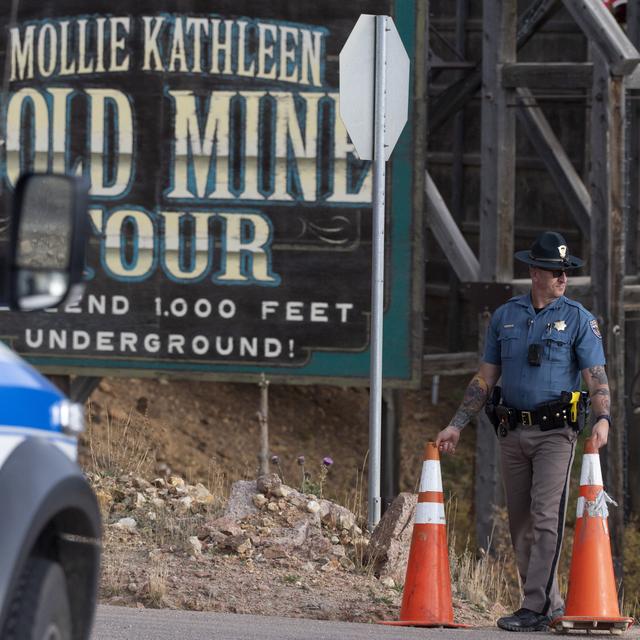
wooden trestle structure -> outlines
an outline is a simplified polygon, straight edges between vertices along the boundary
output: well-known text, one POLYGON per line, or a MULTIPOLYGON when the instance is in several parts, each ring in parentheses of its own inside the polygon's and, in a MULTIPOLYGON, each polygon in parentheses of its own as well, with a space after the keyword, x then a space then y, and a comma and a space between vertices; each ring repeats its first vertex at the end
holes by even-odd
MULTIPOLYGON (((472 61, 466 50, 470 0, 456 0, 454 17, 451 3, 430 2, 430 76, 439 88, 429 94, 426 191, 428 228, 451 268, 458 292, 476 306, 481 338, 491 310, 514 294, 527 290, 529 282, 514 277, 513 249, 529 247, 533 230, 516 246, 520 230, 516 221, 516 126, 547 170, 565 210, 571 213, 563 226, 576 228, 579 241, 570 243, 575 252, 588 258, 588 275, 570 280, 569 296, 581 300, 598 319, 605 341, 614 422, 604 464, 608 492, 621 501, 625 496, 625 509, 612 510, 610 520, 615 569, 621 577, 624 516, 640 512, 640 471, 634 462, 640 457, 640 441, 634 384, 640 364, 639 190, 639 125, 640 54, 636 48, 640 40, 640 0, 628 0, 626 29, 618 23, 601 0, 483 0, 475 21, 481 20, 481 50, 472 61), (472 232, 462 226, 464 167, 468 157, 463 108, 480 95, 479 218, 472 232), (558 129, 549 121, 545 95, 579 103, 584 111, 583 170, 576 167, 558 129), (557 19, 574 22, 584 36, 585 50, 572 61, 550 62, 535 44, 536 36, 557 19), (431 141, 445 123, 450 127, 450 184, 443 187, 451 196, 443 197, 435 175, 431 141), (448 63, 433 50, 446 38, 451 53, 448 63), (443 68, 455 77, 451 83, 437 83, 443 68), (519 53, 527 46, 527 61, 519 61, 519 53), (477 241, 477 251, 471 248, 470 235, 477 241), (444 22, 448 38, 439 33, 444 22)), ((491 531, 491 504, 501 502, 496 440, 491 426, 482 415, 477 434, 476 509, 478 544, 485 547, 491 531)), ((476 369, 479 354, 469 349, 454 351, 456 340, 449 340, 450 353, 426 355, 425 374, 459 373, 476 369)), ((449 305, 449 326, 457 310, 449 305)), ((547 225, 528 216, 542 230, 547 225)))

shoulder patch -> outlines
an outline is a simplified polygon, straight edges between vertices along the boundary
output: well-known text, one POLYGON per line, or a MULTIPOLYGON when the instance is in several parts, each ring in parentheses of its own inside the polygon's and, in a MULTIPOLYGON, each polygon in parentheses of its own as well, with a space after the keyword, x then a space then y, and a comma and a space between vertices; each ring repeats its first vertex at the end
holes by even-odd
POLYGON ((598 339, 602 339, 602 335, 599 329, 599 327, 596 319, 592 319, 589 323, 592 331, 598 339))

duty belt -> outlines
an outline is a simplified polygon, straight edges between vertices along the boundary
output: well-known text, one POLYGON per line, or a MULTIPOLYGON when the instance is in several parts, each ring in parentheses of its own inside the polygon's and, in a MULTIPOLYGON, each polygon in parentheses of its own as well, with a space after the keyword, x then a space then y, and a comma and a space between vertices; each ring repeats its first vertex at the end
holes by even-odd
POLYGON ((522 410, 514 409, 516 421, 524 426, 537 426, 535 425, 545 426, 553 422, 557 424, 559 420, 567 421, 570 407, 566 406, 567 407, 555 409, 547 408, 539 410, 522 410))
POLYGON ((562 391, 558 400, 540 404, 535 409, 524 410, 508 407, 502 404, 501 388, 497 386, 492 389, 491 396, 485 406, 485 412, 499 435, 506 436, 509 429, 514 429, 519 425, 528 426, 538 426, 541 431, 562 428, 569 424, 574 430, 579 431, 584 427, 589 410, 589 400, 587 391, 562 391))
POLYGON ((571 422, 570 417, 571 405, 560 402, 552 402, 540 406, 536 409, 528 410, 523 410, 507 407, 503 405, 494 408, 500 422, 507 425, 513 430, 519 423, 525 427, 534 426, 539 426, 542 431, 564 427, 566 423, 571 422))

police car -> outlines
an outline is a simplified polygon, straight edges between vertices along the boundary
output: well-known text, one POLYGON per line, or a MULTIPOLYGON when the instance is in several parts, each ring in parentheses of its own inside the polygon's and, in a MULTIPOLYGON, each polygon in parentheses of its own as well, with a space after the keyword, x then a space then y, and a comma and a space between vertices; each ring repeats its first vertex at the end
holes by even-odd
MULTIPOLYGON (((89 638, 95 608, 99 567, 100 514, 95 497, 76 462, 77 438, 83 427, 83 408, 72 403, 51 383, 6 346, 0 342, 0 639, 5 640, 79 640, 89 638)), ((83 224, 86 219, 86 188, 75 178, 41 175, 23 177, 15 188, 12 238, 3 275, 5 280, 1 300, 15 309, 25 311, 54 306, 76 295, 84 262, 83 224)))

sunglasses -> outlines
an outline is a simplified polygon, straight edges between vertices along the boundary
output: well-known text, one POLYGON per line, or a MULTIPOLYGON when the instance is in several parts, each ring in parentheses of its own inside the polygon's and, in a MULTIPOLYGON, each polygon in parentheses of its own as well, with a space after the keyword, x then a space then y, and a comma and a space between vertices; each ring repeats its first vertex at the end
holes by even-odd
POLYGON ((566 271, 562 269, 555 270, 545 269, 541 269, 551 274, 552 274, 553 278, 560 278, 564 273, 565 275, 566 271))

